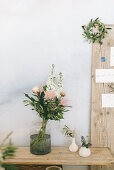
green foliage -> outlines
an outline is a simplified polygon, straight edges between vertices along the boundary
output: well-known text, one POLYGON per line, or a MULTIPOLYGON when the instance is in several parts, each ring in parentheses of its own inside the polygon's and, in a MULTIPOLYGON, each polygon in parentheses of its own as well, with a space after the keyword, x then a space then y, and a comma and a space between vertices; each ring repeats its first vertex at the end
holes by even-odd
POLYGON ((94 19, 96 20, 91 19, 88 25, 83 25, 82 27, 83 31, 84 31, 82 35, 83 35, 84 38, 88 41, 90 42, 88 43, 95 43, 95 42, 100 44, 101 45, 103 44, 103 40, 106 36, 108 33, 108 29, 112 29, 110 28, 106 28, 104 24, 99 20, 99 18, 94 19), (94 33, 93 30, 95 28, 97 28, 97 32, 95 31, 94 33))
MULTIPOLYGON (((63 119, 63 116, 64 112, 70 111, 65 109, 66 107, 70 107, 71 106, 66 106, 60 105, 61 100, 60 99, 56 97, 53 99, 49 99, 47 100, 44 98, 45 94, 44 92, 46 91, 43 91, 42 92, 38 92, 38 94, 36 95, 33 94, 34 98, 29 96, 30 95, 26 94, 24 95, 30 100, 24 100, 25 106, 29 106, 28 105, 32 106, 32 110, 36 110, 38 115, 44 120, 46 121, 51 120, 58 120, 63 119)), ((45 87, 44 85, 45 89, 46 90, 46 86, 45 87)))
POLYGON ((3 154, 2 158, 5 159, 8 157, 13 157, 16 149, 17 149, 13 144, 10 139, 9 142, 9 143, 5 145, 3 149, 2 150, 3 154))
POLYGON ((4 164, 0 167, 7 169, 5 170, 19 170, 19 168, 15 167, 17 166, 4 164))
POLYGON ((69 127, 65 125, 62 131, 63 134, 67 137, 73 137, 73 132, 69 127))
POLYGON ((14 146, 11 140, 11 139, 8 138, 11 136, 12 132, 8 134, 3 140, 0 144, 0 150, 1 154, 0 161, 0 166, 5 168, 9 168, 9 170, 16 170, 17 168, 15 166, 11 165, 7 165, 2 163, 2 161, 6 159, 7 158, 13 157, 15 152, 17 148, 17 147, 14 146), (8 139, 9 141, 7 142, 8 139))
POLYGON ((82 147, 84 147, 88 148, 92 146, 92 144, 88 142, 88 136, 86 136, 86 138, 83 136, 81 136, 82 147))

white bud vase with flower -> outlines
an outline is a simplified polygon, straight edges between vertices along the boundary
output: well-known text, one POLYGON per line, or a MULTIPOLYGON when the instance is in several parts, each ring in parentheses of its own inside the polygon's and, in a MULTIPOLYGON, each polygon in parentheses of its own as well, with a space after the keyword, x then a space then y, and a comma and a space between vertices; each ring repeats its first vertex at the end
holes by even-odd
POLYGON ((79 151, 79 155, 82 157, 87 157, 91 155, 91 151, 89 147, 91 147, 92 144, 88 142, 88 136, 86 136, 86 139, 83 135, 81 138, 81 141, 82 145, 79 151))
POLYGON ((70 111, 69 110, 65 108, 69 107, 71 107, 67 105, 67 99, 64 98, 66 93, 62 92, 63 84, 62 86, 63 77, 62 73, 59 73, 59 77, 58 82, 55 74, 54 67, 55 67, 53 63, 51 72, 49 75, 47 83, 39 88, 40 87, 36 86, 32 89, 33 94, 33 97, 31 97, 27 94, 24 95, 28 98, 28 100, 24 100, 25 106, 29 106, 28 105, 32 106, 32 110, 35 110, 40 118, 42 119, 41 126, 40 128, 37 124, 38 127, 36 132, 30 136, 30 149, 31 153, 39 155, 43 155, 48 153, 51 152, 51 138, 49 134, 47 134, 46 130, 47 124, 49 120, 54 120, 61 121, 59 120, 64 119, 63 116, 64 112, 70 111))
POLYGON ((65 125, 62 131, 63 134, 67 137, 71 137, 72 138, 72 142, 70 146, 69 145, 69 150, 72 152, 77 152, 78 148, 78 144, 77 146, 75 139, 76 135, 76 130, 75 129, 71 130, 68 126, 65 125))

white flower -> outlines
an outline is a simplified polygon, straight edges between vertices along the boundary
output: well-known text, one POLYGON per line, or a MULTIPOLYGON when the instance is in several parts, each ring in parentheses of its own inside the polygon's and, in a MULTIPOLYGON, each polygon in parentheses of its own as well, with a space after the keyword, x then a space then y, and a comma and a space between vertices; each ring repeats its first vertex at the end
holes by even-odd
POLYGON ((46 82, 47 88, 47 89, 52 90, 56 93, 57 97, 61 96, 60 95, 61 90, 62 91, 63 86, 62 81, 63 81, 63 77, 62 73, 59 73, 59 79, 57 84, 57 79, 55 75, 55 69, 54 71, 55 66, 53 63, 51 73, 49 74, 47 84, 46 82))

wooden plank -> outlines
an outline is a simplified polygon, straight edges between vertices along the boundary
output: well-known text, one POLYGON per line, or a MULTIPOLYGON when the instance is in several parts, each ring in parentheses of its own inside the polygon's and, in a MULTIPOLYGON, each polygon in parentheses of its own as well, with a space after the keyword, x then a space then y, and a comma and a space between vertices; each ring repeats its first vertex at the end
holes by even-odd
MULTIPOLYGON (((102 108, 101 103, 101 94, 104 93, 109 93, 110 90, 107 84, 108 83, 96 83, 95 80, 95 70, 98 69, 114 69, 114 67, 110 66, 110 47, 113 46, 114 48, 114 25, 105 25, 108 27, 112 27, 112 28, 107 36, 104 40, 103 44, 100 49, 100 45, 96 43, 93 44, 92 49, 92 93, 91 112, 91 142, 93 145, 93 147, 109 147, 112 153, 114 153, 114 108, 102 108), (101 56, 104 57, 105 57, 106 61, 105 62, 101 62, 101 56)), ((100 169, 107 170, 113 170, 114 168, 114 167, 108 167, 99 166, 95 167, 91 167, 91 170, 102 170, 100 169)))
POLYGON ((4 162, 4 163, 9 164, 20 165, 18 164, 31 165, 111 165, 113 164, 114 166, 114 159, 108 148, 91 148, 91 151, 92 153, 90 157, 84 158, 80 157, 78 153, 74 153, 70 152, 68 148, 66 147, 52 147, 52 152, 46 155, 34 155, 29 152, 30 148, 28 147, 19 147, 18 150, 17 150, 14 158, 6 159, 4 162))

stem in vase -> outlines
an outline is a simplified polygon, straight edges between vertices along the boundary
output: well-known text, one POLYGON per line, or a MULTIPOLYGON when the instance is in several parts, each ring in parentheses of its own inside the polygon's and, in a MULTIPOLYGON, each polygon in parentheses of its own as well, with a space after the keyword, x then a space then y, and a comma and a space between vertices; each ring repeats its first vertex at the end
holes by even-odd
POLYGON ((44 119, 43 118, 42 125, 38 134, 38 137, 41 137, 39 138, 44 137, 46 130, 47 121, 44 119))

